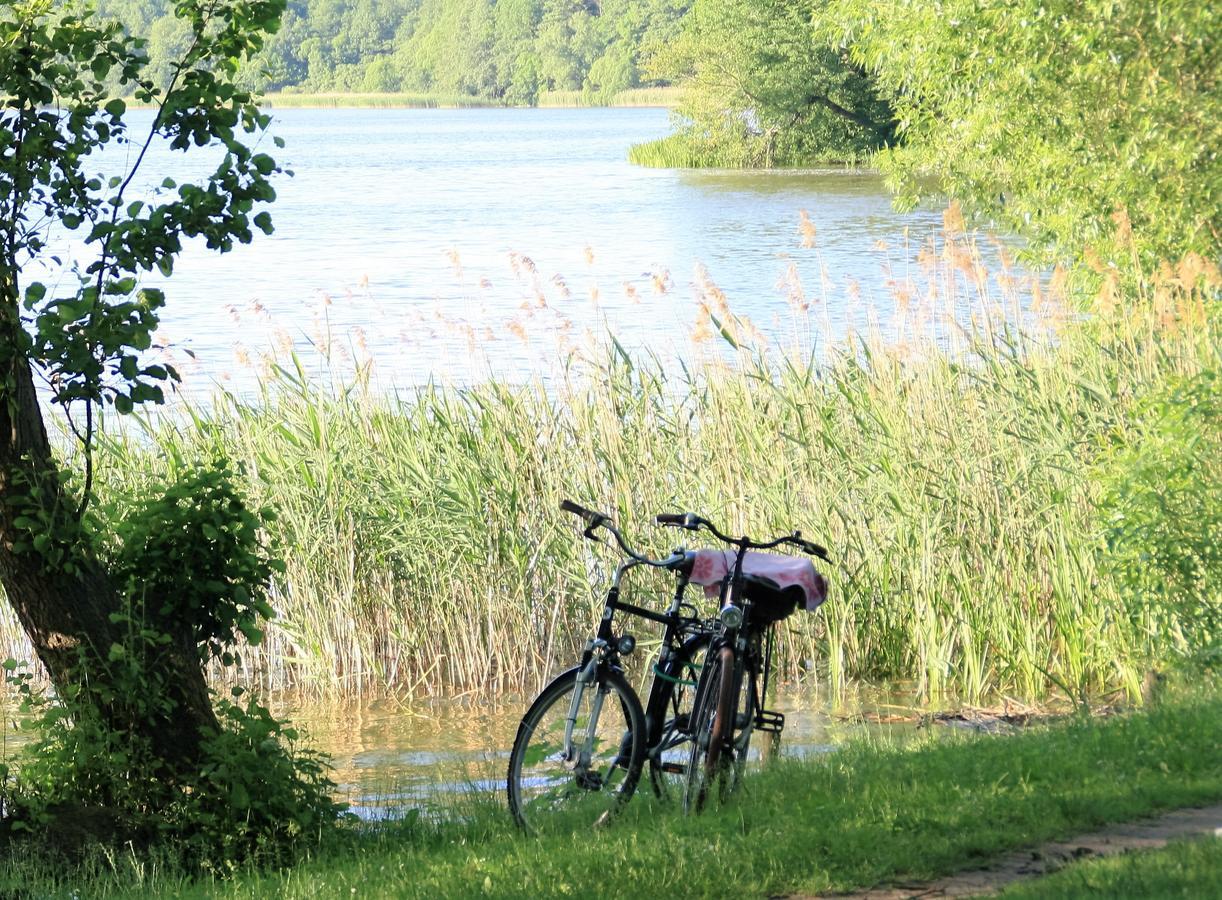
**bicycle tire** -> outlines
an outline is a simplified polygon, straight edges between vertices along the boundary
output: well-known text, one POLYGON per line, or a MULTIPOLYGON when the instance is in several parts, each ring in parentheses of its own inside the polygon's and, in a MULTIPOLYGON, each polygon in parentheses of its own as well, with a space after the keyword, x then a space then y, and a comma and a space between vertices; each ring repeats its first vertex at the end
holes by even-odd
POLYGON ((701 811, 707 800, 710 783, 719 784, 723 800, 726 783, 726 773, 721 760, 729 749, 727 761, 733 764, 733 748, 726 748, 727 737, 731 735, 734 721, 737 692, 734 687, 734 671, 735 654, 730 646, 722 646, 706 666, 700 679, 692 720, 690 753, 685 780, 683 803, 685 812, 694 813, 701 811))
POLYGON ((578 828, 606 824, 633 794, 644 766, 646 735, 644 714, 639 699, 621 673, 608 669, 596 673, 594 682, 583 687, 571 746, 589 748, 589 759, 566 761, 564 753, 564 731, 580 669, 575 667, 555 678, 537 697, 521 721, 509 759, 507 785, 509 807, 518 825, 532 834, 548 828, 578 828), (595 697, 602 695, 597 717, 592 719, 595 697))
POLYGON ((655 681, 660 680, 662 695, 660 709, 668 710, 667 717, 659 729, 655 743, 648 751, 650 784, 656 797, 665 801, 682 795, 689 753, 690 729, 697 681, 704 664, 704 658, 713 637, 711 632, 702 632, 687 639, 667 661, 664 666, 655 670, 655 681))

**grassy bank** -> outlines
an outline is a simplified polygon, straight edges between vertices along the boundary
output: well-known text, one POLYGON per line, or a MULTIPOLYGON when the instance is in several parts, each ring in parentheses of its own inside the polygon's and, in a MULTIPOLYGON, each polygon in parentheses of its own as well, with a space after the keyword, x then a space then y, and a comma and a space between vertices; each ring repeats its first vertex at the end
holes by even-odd
MULTIPOLYGON (((734 317, 711 284, 690 352, 680 366, 611 350, 589 361, 575 360, 551 382, 431 386, 395 395, 365 376, 333 383, 285 360, 265 373, 260 398, 218 397, 211 405, 136 426, 136 419, 109 420, 97 459, 101 491, 145 493, 185 461, 222 451, 245 468, 254 498, 278 510, 275 533, 288 567, 273 598, 279 614, 264 644, 245 655, 250 680, 268 687, 302 686, 319 691, 532 690, 571 661, 592 626, 614 556, 580 540, 558 503, 570 497, 614 512, 633 540, 662 553, 676 535, 644 527, 650 515, 665 510, 696 510, 737 531, 764 535, 796 527, 833 549, 832 600, 815 616, 797 615, 782 628, 779 664, 784 677, 816 677, 836 690, 854 679, 911 679, 927 696, 950 692, 971 700, 1001 691, 1034 698, 1051 691, 1078 697, 1120 689, 1134 695, 1150 662, 1193 643, 1177 613, 1140 603, 1170 584, 1158 547, 1208 552, 1209 532, 1196 530, 1218 490, 1217 423, 1184 419, 1183 434, 1199 461, 1169 437, 1155 455, 1146 410, 1159 398, 1188 415, 1199 407, 1174 402, 1175 386, 1218 367, 1219 323, 1206 303, 1218 286, 1216 271, 1199 265, 1148 283, 1124 307, 1101 305, 1089 325, 1067 317, 1043 286, 1036 297, 1000 296, 960 241, 951 239, 924 283, 897 286, 897 337, 851 342, 817 364, 810 353, 823 316, 818 301, 794 295, 793 349, 766 348, 751 323, 734 317), (1117 564, 1114 520, 1137 521, 1111 497, 1136 465, 1148 486, 1146 505, 1159 532, 1128 540, 1129 554, 1117 564), (1039 312, 1026 337, 999 326, 1024 303, 1039 312), (1162 465, 1182 468, 1177 495, 1165 492, 1162 465), (1168 517, 1156 510, 1178 497, 1199 502, 1168 517), (976 314, 975 332, 963 330, 962 310, 976 314)), ((648 606, 668 589, 663 575, 635 579, 630 594, 648 606)), ((8 612, 0 612, 0 637, 20 656, 20 633, 8 612)), ((1182 593, 1217 585, 1217 564, 1206 563, 1182 593)))
MULTIPOLYGON (((270 109, 313 108, 406 108, 410 109, 503 108, 506 104, 497 100, 461 94, 442 94, 427 92, 372 93, 327 92, 319 93, 277 92, 264 95, 260 104, 270 109)), ((595 95, 580 91, 557 91, 543 92, 538 99, 537 107, 673 107, 678 103, 679 89, 671 87, 627 89, 610 96, 595 95)))
POLYGON ((815 760, 783 760, 748 779, 742 791, 721 808, 691 819, 638 795, 621 821, 607 829, 531 839, 516 834, 497 798, 478 802, 457 821, 453 814, 353 832, 346 846, 326 848, 317 859, 284 872, 238 873, 230 882, 195 882, 119 854, 89 873, 49 871, 33 860, 11 857, 0 868, 0 888, 20 886, 49 898, 86 890, 91 897, 413 897, 500 897, 622 896, 627 886, 648 884, 654 893, 681 896, 764 896, 790 892, 816 893, 864 887, 887 881, 922 879, 977 865, 995 854, 1171 808, 1215 801, 1222 796, 1222 760, 1215 731, 1222 705, 1216 695, 1108 720, 1078 720, 1007 737, 939 734, 909 748, 861 744, 815 760))
POLYGON ((857 166, 871 163, 869 154, 858 157, 810 154, 781 163, 764 147, 757 142, 747 143, 708 139, 694 134, 690 130, 681 130, 661 138, 630 146, 628 160, 637 165, 656 168, 759 169, 805 168, 828 166, 857 166))

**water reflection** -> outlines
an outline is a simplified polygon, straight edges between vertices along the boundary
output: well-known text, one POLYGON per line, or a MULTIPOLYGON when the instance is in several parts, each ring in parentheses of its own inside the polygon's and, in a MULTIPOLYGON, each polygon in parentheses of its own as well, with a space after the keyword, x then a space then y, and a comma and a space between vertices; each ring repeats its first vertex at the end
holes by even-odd
MULTIPOLYGON (((269 705, 277 716, 288 718, 305 733, 309 745, 331 756, 339 793, 357 815, 369 820, 400 816, 413 809, 449 806, 473 792, 502 799, 509 754, 518 724, 533 697, 505 696, 487 699, 464 697, 407 702, 384 698, 366 698, 334 703, 283 695, 272 698, 269 705)), ((914 717, 930 708, 919 704, 912 684, 861 685, 833 702, 812 683, 781 686, 767 706, 785 714, 785 727, 778 751, 783 756, 807 757, 831 752, 853 739, 903 741, 918 735, 914 717)), ((13 697, 0 695, 0 759, 11 756, 32 737, 29 732, 14 730, 19 717, 13 697)), ((752 740, 752 760, 756 763, 768 748, 768 735, 758 734, 752 740)))
MULTIPOLYGON (((400 815, 407 809, 447 805, 468 791, 502 795, 509 752, 520 719, 532 698, 503 697, 484 702, 465 698, 414 703, 383 699, 332 704, 295 702, 292 698, 279 698, 274 705, 277 714, 288 716, 308 732, 311 743, 332 756, 340 792, 358 816, 371 819, 400 815)), ((789 685, 779 690, 768 706, 785 714, 785 728, 779 749, 780 755, 805 757, 830 752, 852 739, 905 740, 918 732, 908 715, 919 711, 910 685, 864 686, 833 704, 813 686, 789 685)), ((767 735, 753 739, 752 760, 767 750, 767 735)))

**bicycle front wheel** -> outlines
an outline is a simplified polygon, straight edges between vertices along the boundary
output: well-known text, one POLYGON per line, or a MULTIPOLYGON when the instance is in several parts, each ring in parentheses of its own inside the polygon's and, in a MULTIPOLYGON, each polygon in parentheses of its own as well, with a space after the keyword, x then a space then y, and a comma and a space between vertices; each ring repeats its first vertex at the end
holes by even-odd
POLYGON ((737 695, 734 670, 735 656, 732 648, 725 646, 716 651, 707 662, 700 681, 691 720, 690 754, 686 774, 683 799, 684 811, 691 813, 702 811, 711 790, 717 790, 720 800, 728 793, 735 775, 735 750, 733 742, 737 695))
POLYGON ((556 678, 533 703, 520 724, 510 758, 507 789, 510 809, 519 825, 528 831, 556 828, 574 829, 607 823, 632 794, 642 773, 646 748, 646 726, 639 698, 621 674, 608 669, 596 673, 593 682, 580 684, 576 667, 556 678))

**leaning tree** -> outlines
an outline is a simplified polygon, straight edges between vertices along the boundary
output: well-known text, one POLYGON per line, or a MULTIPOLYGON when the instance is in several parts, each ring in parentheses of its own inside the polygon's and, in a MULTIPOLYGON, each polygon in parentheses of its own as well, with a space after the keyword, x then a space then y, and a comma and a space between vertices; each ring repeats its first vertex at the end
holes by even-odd
MULTIPOLYGON (((74 0, 28 0, 0 4, 0 585, 60 695, 91 706, 100 720, 115 729, 141 732, 166 773, 184 771, 196 763, 202 741, 219 728, 203 672, 209 648, 267 608, 263 600, 249 595, 240 579, 211 578, 217 594, 206 617, 165 598, 141 614, 157 617, 154 652, 146 653, 140 674, 147 696, 134 708, 127 646, 133 633, 130 600, 139 571, 117 574, 89 534, 101 518, 90 514, 95 436, 102 411, 128 413, 141 404, 163 402, 163 391, 179 375, 149 355, 165 295, 140 284, 143 273, 171 273, 176 257, 190 239, 222 253, 271 229, 270 215, 259 207, 275 199, 270 181, 280 170, 272 158, 251 148, 270 124, 251 94, 234 84, 238 69, 277 27, 286 0, 174 0, 173 13, 188 25, 188 36, 165 84, 153 83, 143 42, 74 0), (159 141, 182 153, 211 153, 219 162, 210 175, 189 183, 150 179, 147 154, 159 141), (151 124, 136 133, 123 96, 151 109, 151 124), (48 440, 50 415, 63 416, 65 442, 48 440)), ((258 581, 268 572, 258 566, 244 574, 258 581)), ((250 532, 249 517, 236 527, 250 532)))

